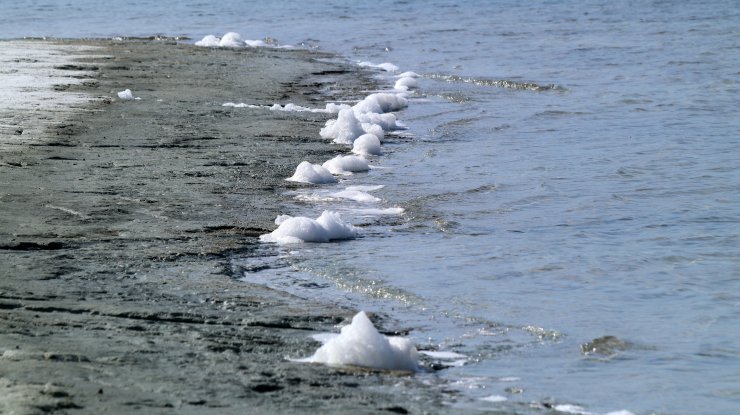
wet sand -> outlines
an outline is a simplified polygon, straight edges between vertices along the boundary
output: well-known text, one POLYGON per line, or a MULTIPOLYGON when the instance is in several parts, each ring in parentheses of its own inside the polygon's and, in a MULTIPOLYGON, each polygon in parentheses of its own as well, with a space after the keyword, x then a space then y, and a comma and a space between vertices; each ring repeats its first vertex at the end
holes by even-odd
MULTIPOLYGON (((280 413, 402 413, 445 412, 440 402, 452 396, 421 385, 418 377, 293 363, 285 358, 309 356, 319 344, 308 338, 313 333, 330 331, 357 311, 320 303, 238 281, 240 270, 231 268, 231 256, 243 256, 256 249, 258 236, 271 230, 285 200, 284 191, 297 185, 284 181, 302 159, 318 163, 346 150, 329 144, 317 135, 329 115, 221 107, 227 101, 269 105, 277 102, 322 107, 328 99, 360 99, 374 86, 370 75, 320 53, 300 50, 200 48, 171 41, 56 41, 47 44, 66 46, 66 54, 78 55, 74 65, 60 66, 55 71, 70 71, 72 81, 54 86, 57 91, 91 96, 87 103, 75 102, 76 111, 0 111, 0 331, 0 413, 184 413, 211 414, 280 413), (122 101, 115 94, 129 87, 140 100, 122 101)), ((394 331, 393 322, 374 317, 385 330, 394 331)))

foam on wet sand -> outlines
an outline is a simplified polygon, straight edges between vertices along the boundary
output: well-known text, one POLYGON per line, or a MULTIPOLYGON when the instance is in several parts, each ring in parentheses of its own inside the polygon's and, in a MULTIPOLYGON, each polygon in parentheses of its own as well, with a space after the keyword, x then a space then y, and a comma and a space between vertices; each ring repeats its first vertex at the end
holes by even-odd
POLYGON ((363 157, 351 155, 345 156, 339 155, 325 162, 322 166, 331 173, 337 175, 349 175, 358 172, 364 172, 369 170, 369 164, 363 157))
POLYGON ((337 213, 330 211, 324 211, 317 219, 313 219, 305 217, 293 217, 285 215, 281 215, 276 219, 277 229, 270 233, 260 236, 261 242, 270 242, 280 244, 290 244, 308 242, 318 242, 323 243, 335 240, 342 240, 355 238, 360 231, 352 225, 344 222, 337 213))
POLYGON ((243 39, 239 33, 233 32, 227 32, 220 38, 214 35, 207 35, 200 40, 195 42, 195 46, 210 47, 232 48, 259 47, 268 47, 289 48, 292 47, 287 45, 281 46, 277 46, 264 41, 265 40, 255 40, 243 39))
POLYGON ((317 164, 313 164, 307 161, 302 161, 297 167, 294 175, 286 179, 286 180, 290 181, 314 184, 319 184, 336 183, 336 179, 329 170, 322 166, 317 164))
POLYGON ((410 340, 399 337, 388 337, 380 334, 364 312, 360 311, 353 318, 351 324, 343 327, 340 334, 335 336, 324 336, 320 339, 326 341, 311 357, 300 360, 304 362, 320 363, 332 366, 355 366, 375 369, 414 372, 418 370, 418 354, 414 345, 410 340))
POLYGON ((363 134, 356 139, 353 144, 352 152, 356 154, 363 155, 372 155, 376 156, 381 155, 381 143, 377 136, 373 134, 363 134))

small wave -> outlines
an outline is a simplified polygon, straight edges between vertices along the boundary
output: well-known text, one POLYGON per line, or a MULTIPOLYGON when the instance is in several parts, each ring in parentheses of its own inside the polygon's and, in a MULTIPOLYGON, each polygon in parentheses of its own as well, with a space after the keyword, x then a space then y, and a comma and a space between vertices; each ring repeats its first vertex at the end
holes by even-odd
POLYGON ((492 87, 541 92, 550 91, 556 91, 563 92, 568 90, 566 88, 555 84, 542 85, 530 82, 521 82, 502 79, 492 79, 482 78, 464 77, 456 75, 440 74, 434 74, 427 76, 431 79, 441 80, 450 83, 466 83, 481 86, 488 86, 492 87))

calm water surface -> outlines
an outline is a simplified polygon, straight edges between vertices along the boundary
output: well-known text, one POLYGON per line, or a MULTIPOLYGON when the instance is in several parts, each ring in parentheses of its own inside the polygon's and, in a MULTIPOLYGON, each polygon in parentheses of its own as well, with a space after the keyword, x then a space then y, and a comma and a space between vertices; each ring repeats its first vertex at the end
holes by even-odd
POLYGON ((5 2, 0 20, 0 38, 30 36, 97 37, 162 34, 198 37, 234 30, 249 40, 269 36, 288 44, 337 51, 352 60, 388 61, 424 75, 408 109, 399 114, 410 130, 388 139, 374 170, 342 184, 382 184, 379 207, 402 206, 406 211, 401 217, 365 218, 353 202, 300 202, 284 207, 286 213, 317 216, 323 208, 340 209, 352 222, 366 225, 363 238, 345 243, 263 250, 273 257, 236 259, 240 267, 264 260, 274 268, 248 277, 292 292, 387 313, 412 330, 411 335, 420 346, 453 350, 471 357, 464 366, 419 378, 432 384, 439 375, 472 398, 500 395, 510 399, 503 403, 478 402, 478 407, 536 413, 529 403, 577 404, 596 414, 625 408, 637 414, 740 414, 740 222, 740 5, 736 1, 552 2, 421 2, 380 0, 360 7, 337 1, 309 4, 295 0, 256 5, 237 1, 207 2, 5 2), (604 336, 614 336, 610 354, 583 355, 580 345, 604 336))

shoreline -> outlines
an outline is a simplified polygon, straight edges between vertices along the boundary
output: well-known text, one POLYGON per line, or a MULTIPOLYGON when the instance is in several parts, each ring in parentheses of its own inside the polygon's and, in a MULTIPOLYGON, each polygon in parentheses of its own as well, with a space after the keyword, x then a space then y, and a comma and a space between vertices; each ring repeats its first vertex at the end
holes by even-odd
POLYGON ((238 280, 229 258, 257 250, 257 236, 270 231, 286 197, 280 191, 300 186, 284 181, 304 158, 316 163, 341 152, 317 134, 329 115, 225 108, 223 102, 277 103, 322 107, 329 100, 358 100, 375 85, 369 72, 334 61, 329 54, 298 49, 213 49, 167 41, 54 40, 45 44, 96 48, 94 56, 76 56, 74 69, 97 67, 92 77, 60 89, 95 97, 77 113, 61 113, 42 128, 18 126, 30 140, 0 153, 0 311, 0 385, 7 393, 0 400, 0 409, 28 413, 50 411, 92 413, 166 412, 189 413, 301 413, 317 410, 324 412, 445 412, 441 402, 455 399, 419 385, 413 377, 293 363, 285 358, 310 356, 317 345, 309 334, 330 331, 355 313, 331 304, 322 304, 238 280), (129 88, 141 100, 121 101, 115 93, 129 88))
POLYGON ((35 137, 44 136, 46 129, 63 123, 65 118, 81 112, 91 111, 103 97, 90 95, 85 89, 96 84, 95 78, 98 67, 91 64, 79 64, 78 59, 103 59, 107 57, 95 54, 100 51, 100 47, 89 45, 47 41, 12 40, 0 42, 1 83, 3 87, 0 91, 0 152, 9 151, 16 145, 27 145, 34 142, 35 137))

